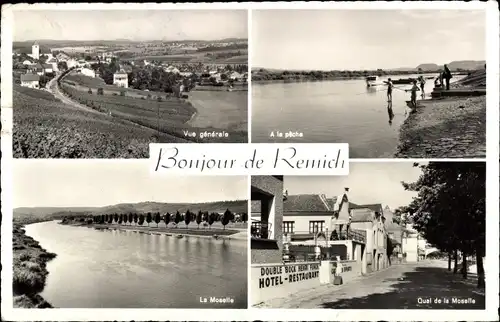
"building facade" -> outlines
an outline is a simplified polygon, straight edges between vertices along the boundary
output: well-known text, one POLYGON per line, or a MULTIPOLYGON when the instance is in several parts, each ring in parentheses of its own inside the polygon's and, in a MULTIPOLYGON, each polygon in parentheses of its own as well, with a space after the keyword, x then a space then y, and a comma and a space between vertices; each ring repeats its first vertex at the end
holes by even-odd
POLYGON ((39 84, 40 76, 36 74, 22 74, 20 78, 21 80, 21 86, 26 87, 37 89, 41 88, 39 84))
POLYGON ((252 207, 251 230, 251 263, 279 263, 283 262, 283 235, 282 231, 283 213, 283 176, 251 176, 251 199, 252 207))
POLYGON ((118 72, 113 75, 113 84, 119 87, 126 88, 128 88, 128 74, 124 72, 118 72))

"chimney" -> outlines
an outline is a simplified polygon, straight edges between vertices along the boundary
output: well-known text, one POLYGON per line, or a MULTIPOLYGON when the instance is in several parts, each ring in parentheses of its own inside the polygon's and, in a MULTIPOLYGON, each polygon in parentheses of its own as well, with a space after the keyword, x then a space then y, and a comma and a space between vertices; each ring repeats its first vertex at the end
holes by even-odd
POLYGON ((346 193, 349 192, 349 187, 345 187, 344 189, 346 193))

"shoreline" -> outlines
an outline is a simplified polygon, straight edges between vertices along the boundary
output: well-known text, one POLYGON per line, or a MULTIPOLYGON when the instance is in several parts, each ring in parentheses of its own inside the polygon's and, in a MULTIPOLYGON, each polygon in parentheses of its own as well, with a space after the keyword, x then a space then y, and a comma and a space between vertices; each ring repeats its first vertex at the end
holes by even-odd
POLYGON ((46 267, 47 263, 56 257, 57 254, 49 252, 40 246, 39 242, 31 237, 26 235, 25 228, 26 225, 38 222, 19 223, 13 222, 13 308, 53 308, 53 306, 43 298, 40 294, 44 289, 47 277, 49 273, 46 267))
POLYGON ((199 232, 204 234, 194 234, 199 228, 185 229, 187 228, 166 228, 129 226, 113 226, 98 224, 97 225, 81 223, 60 223, 58 224, 76 227, 93 228, 97 230, 108 230, 131 231, 139 233, 151 235, 164 235, 178 238, 189 237, 223 240, 248 240, 248 232, 229 228, 229 229, 224 230, 216 228, 208 229, 200 228, 199 232), (188 232, 190 233, 185 233, 184 231, 188 232), (245 234, 241 233, 245 232, 245 234))
POLYGON ((417 110, 406 118, 399 130, 399 142, 394 157, 399 158, 477 158, 486 157, 486 95, 477 97, 449 97, 441 99, 429 99, 417 101, 417 110))

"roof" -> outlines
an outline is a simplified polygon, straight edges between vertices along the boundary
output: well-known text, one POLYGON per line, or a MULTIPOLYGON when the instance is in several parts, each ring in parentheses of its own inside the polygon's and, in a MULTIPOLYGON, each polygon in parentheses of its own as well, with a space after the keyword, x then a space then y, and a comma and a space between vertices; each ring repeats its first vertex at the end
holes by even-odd
POLYGON ((359 209, 366 208, 370 209, 375 212, 377 212, 381 214, 383 214, 383 208, 381 204, 371 204, 359 205, 351 203, 350 202, 349 208, 352 209, 359 209))
POLYGON ((331 212, 332 210, 329 205, 327 200, 322 198, 320 194, 303 194, 299 195, 289 195, 283 203, 284 212, 331 212))
POLYGON ((333 211, 336 201, 337 201, 337 197, 331 197, 333 198, 328 198, 326 199, 328 204, 331 208, 333 211))
POLYGON ((38 81, 40 80, 40 76, 36 74, 21 74, 21 81, 38 81))
POLYGON ((357 209, 352 209, 351 214, 351 222, 371 222, 373 221, 372 214, 372 210, 368 208, 355 208, 357 209))
POLYGON ((114 75, 127 76, 129 75, 127 73, 123 71, 118 71, 120 72, 115 72, 114 75))
POLYGON ((43 68, 52 68, 54 67, 50 64, 42 64, 43 68))

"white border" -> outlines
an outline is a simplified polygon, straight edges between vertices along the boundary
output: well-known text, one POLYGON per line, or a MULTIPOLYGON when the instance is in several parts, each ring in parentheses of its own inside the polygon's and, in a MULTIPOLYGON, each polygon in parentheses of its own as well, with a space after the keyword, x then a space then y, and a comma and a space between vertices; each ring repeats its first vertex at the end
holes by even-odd
MULTIPOLYGON (((498 223, 499 169, 498 163, 499 151, 499 138, 498 134, 499 122, 499 62, 499 19, 497 3, 493 1, 485 2, 375 2, 317 2, 237 3, 145 4, 127 4, 125 9, 122 4, 37 4, 36 6, 24 4, 2 6, 2 29, 2 95, 1 99, 2 111, 2 188, 2 260, 2 318, 6 320, 25 321, 67 321, 116 320, 121 321, 140 320, 181 320, 185 321, 210 320, 285 320, 299 321, 316 320, 339 321, 368 320, 386 320, 389 315, 393 320, 408 321, 418 319, 424 321, 492 321, 498 319, 498 249, 499 227, 498 223), (226 310, 122 309, 48 309, 44 310, 22 309, 12 309, 12 195, 10 189, 12 182, 12 79, 11 71, 12 65, 12 11, 21 9, 38 10, 50 9, 63 10, 88 10, 97 8, 101 10, 174 9, 339 9, 472 9, 487 9, 487 117, 488 121, 487 132, 487 235, 489 239, 485 267, 487 272, 486 293, 486 311, 470 310, 340 310, 318 309, 314 310, 302 309, 292 310, 270 309, 226 310)), ((407 162, 418 161, 413 159, 379 159, 375 160, 357 160, 354 162, 407 162)), ((249 70, 251 79, 251 38, 249 36, 249 70)), ((74 160, 64 160, 61 162, 78 162, 74 160)), ((251 80, 249 86, 249 96, 251 96, 251 80)), ((249 105, 249 117, 251 114, 251 105, 249 105)), ((91 162, 87 159, 79 162, 91 162)))

